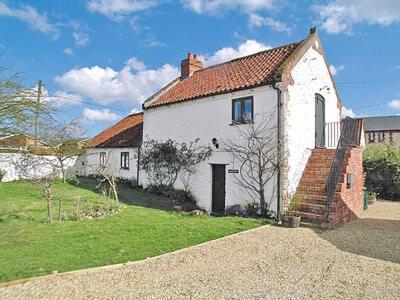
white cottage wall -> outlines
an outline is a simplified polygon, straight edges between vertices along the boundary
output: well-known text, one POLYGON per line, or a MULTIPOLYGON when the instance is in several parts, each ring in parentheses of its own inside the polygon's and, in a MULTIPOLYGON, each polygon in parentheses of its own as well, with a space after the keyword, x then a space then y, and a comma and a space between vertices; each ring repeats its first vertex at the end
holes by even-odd
MULTIPOLYGON (((255 121, 260 120, 263 116, 277 113, 277 92, 269 86, 264 86, 242 91, 214 96, 145 110, 143 136, 144 141, 151 139, 163 141, 170 139, 180 142, 189 142, 199 138, 200 144, 212 146, 214 150, 212 156, 206 161, 199 163, 196 167, 196 174, 194 174, 191 186, 191 190, 197 200, 199 206, 210 212, 212 203, 212 169, 211 164, 226 164, 226 197, 225 203, 226 207, 236 204, 243 204, 251 200, 249 194, 236 183, 235 174, 228 173, 228 169, 238 169, 239 165, 230 154, 221 150, 225 141, 229 139, 234 140, 238 138, 238 127, 247 125, 232 125, 232 99, 253 96, 255 121), (215 149, 211 142, 213 138, 217 139, 221 149, 215 149)), ((271 209, 276 210, 276 178, 266 186, 266 198, 272 198, 271 209)), ((183 184, 178 180, 176 184, 176 188, 181 188, 183 184)))
MULTIPOLYGON (((311 47, 296 65, 291 72, 293 83, 288 86, 288 98, 286 102, 288 106, 288 114, 286 117, 286 122, 288 150, 288 195, 294 194, 312 149, 315 149, 315 94, 319 94, 323 96, 325 100, 325 123, 334 122, 340 122, 341 118, 341 110, 340 101, 337 96, 328 68, 323 55, 311 47)), ((320 46, 317 40, 314 44, 317 50, 320 46)))
MULTIPOLYGON (((80 163, 84 164, 85 175, 88 176, 96 173, 99 168, 100 162, 100 153, 106 153, 106 158, 108 169, 112 175, 119 177, 127 179, 137 179, 137 165, 138 147, 130 147, 128 148, 93 148, 87 149, 86 154, 80 159, 80 163), (121 152, 129 152, 129 169, 121 169, 121 152)), ((140 184, 140 177, 139 182, 140 184)))

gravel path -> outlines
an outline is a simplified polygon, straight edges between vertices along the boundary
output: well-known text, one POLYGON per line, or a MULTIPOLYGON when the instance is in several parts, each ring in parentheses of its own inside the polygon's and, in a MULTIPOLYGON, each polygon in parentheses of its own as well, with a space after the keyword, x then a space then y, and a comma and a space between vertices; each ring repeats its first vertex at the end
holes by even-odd
POLYGON ((71 274, 59 275, 0 289, 0 299, 30 299, 34 298, 83 299, 127 298, 142 299, 333 299, 400 299, 400 202, 381 202, 371 205, 364 218, 350 223, 336 230, 321 232, 305 228, 291 229, 269 226, 246 232, 162 256, 122 266, 94 269, 71 274))

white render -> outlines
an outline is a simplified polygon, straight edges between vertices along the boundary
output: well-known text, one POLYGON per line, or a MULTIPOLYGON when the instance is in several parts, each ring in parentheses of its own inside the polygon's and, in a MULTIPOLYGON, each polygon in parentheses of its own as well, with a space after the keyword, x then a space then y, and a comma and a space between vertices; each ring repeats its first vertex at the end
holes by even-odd
MULTIPOLYGON (((293 81, 287 85, 277 84, 282 90, 282 100, 287 106, 282 117, 287 153, 288 168, 286 193, 290 196, 294 193, 311 151, 315 146, 315 94, 321 94, 325 99, 325 122, 341 122, 341 105, 335 90, 328 67, 322 54, 310 47, 289 73, 293 81)), ((278 100, 277 91, 271 86, 262 86, 241 91, 223 94, 184 102, 146 109, 144 115, 143 140, 152 139, 162 141, 170 139, 180 142, 190 142, 200 137, 200 143, 212 146, 211 140, 215 137, 220 145, 227 139, 234 139, 237 134, 237 127, 247 125, 232 125, 232 99, 250 96, 254 96, 254 107, 255 123, 258 116, 278 112, 278 100)), ((225 203, 226 207, 236 204, 244 204, 251 201, 250 196, 235 181, 235 174, 228 173, 228 169, 238 169, 239 162, 234 162, 231 154, 214 149, 211 158, 197 165, 191 186, 191 190, 196 198, 198 205, 207 211, 211 211, 212 199, 212 169, 211 164, 226 164, 226 194, 225 203)), ((265 189, 266 198, 271 200, 270 210, 277 211, 277 198, 276 191, 277 177, 265 189)), ((147 183, 145 175, 141 175, 145 187, 147 183)), ((182 184, 177 180, 176 188, 181 188, 182 184)), ((318 40, 314 47, 319 48, 318 40)))
MULTIPOLYGON (((216 138, 221 147, 224 141, 237 137, 237 127, 247 125, 232 125, 232 99, 250 96, 254 96, 254 106, 255 122, 264 114, 276 113, 277 101, 277 93, 270 85, 237 92, 224 94, 176 104, 145 110, 143 136, 144 140, 152 139, 162 141, 170 139, 180 142, 189 142, 199 138, 199 143, 213 147, 213 154, 209 159, 196 166, 196 173, 193 177, 191 189, 196 198, 198 205, 207 211, 211 211, 211 204, 212 190, 211 186, 212 176, 212 169, 211 164, 227 164, 226 169, 238 169, 239 165, 234 161, 231 154, 215 149, 211 141, 216 138)), ((235 183, 235 174, 226 172, 226 207, 236 204, 243 204, 251 201, 250 195, 235 183)), ((272 181, 270 186, 266 188, 266 198, 271 197, 272 186, 272 181)), ((276 210, 276 194, 271 202, 271 209, 276 210)), ((182 188, 179 179, 176 184, 176 188, 182 188)))
MULTIPOLYGON (((324 56, 314 49, 310 48, 290 73, 295 84, 288 85, 288 112, 286 117, 287 135, 287 140, 289 153, 288 160, 288 195, 292 195, 295 191, 312 149, 315 148, 315 94, 319 94, 325 98, 325 123, 340 122, 341 118, 341 105, 336 93, 331 77, 329 69, 325 63, 324 56)), ((314 46, 319 47, 318 40, 314 46)))
POLYGON ((123 178, 131 180, 137 180, 137 163, 138 147, 121 147, 119 148, 91 148, 87 149, 85 155, 79 158, 78 163, 82 164, 81 165, 81 171, 78 175, 86 176, 95 174, 98 172, 100 164, 100 153, 102 152, 106 153, 106 163, 107 171, 114 176, 123 178), (122 169, 120 163, 121 156, 121 152, 129 152, 129 170, 122 169))
MULTIPOLYGON (((33 163, 29 166, 25 166, 22 162, 24 159, 24 155, 17 153, 0 153, 0 169, 6 172, 5 177, 1 180, 4 182, 26 179, 30 180, 43 178, 50 175, 54 172, 54 167, 59 165, 57 158, 55 156, 45 155, 31 155, 29 160, 33 163), (20 166, 24 165, 24 167, 20 166)), ((68 158, 64 163, 66 171, 67 176, 72 175, 79 171, 80 167, 76 165, 77 158, 68 158)), ((60 171, 58 175, 61 179, 62 176, 60 171)))

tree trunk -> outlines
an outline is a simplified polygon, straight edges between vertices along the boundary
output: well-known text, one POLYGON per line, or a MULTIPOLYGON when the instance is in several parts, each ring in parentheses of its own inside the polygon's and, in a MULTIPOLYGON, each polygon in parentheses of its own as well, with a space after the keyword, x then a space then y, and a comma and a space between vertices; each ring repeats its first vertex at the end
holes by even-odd
POLYGON ((51 197, 52 197, 50 188, 46 188, 45 195, 46 193, 47 209, 47 217, 48 217, 47 219, 48 223, 51 223, 52 218, 51 211, 51 197))
POLYGON ((62 210, 62 199, 59 200, 58 215, 58 222, 61 222, 62 216, 61 218, 62 210))

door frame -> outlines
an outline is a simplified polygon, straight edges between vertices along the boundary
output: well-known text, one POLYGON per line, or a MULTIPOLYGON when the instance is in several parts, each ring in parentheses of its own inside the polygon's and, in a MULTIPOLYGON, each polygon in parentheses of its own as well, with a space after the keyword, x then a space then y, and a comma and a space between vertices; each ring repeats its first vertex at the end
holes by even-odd
POLYGON ((211 213, 216 215, 220 215, 224 214, 225 210, 226 202, 226 166, 229 164, 224 164, 212 163, 211 166, 211 184, 212 182, 211 191, 211 213), (214 208, 214 202, 215 186, 214 182, 215 174, 215 167, 218 166, 222 166, 224 169, 225 170, 224 175, 224 211, 215 211, 214 208))
POLYGON ((325 113, 326 115, 325 106, 325 99, 321 94, 317 93, 315 93, 315 115, 314 119, 315 127, 315 148, 325 148, 325 139, 326 135, 325 128, 325 113), (317 145, 317 103, 318 101, 322 102, 322 112, 323 110, 322 117, 323 126, 322 129, 322 135, 323 145, 317 145))

